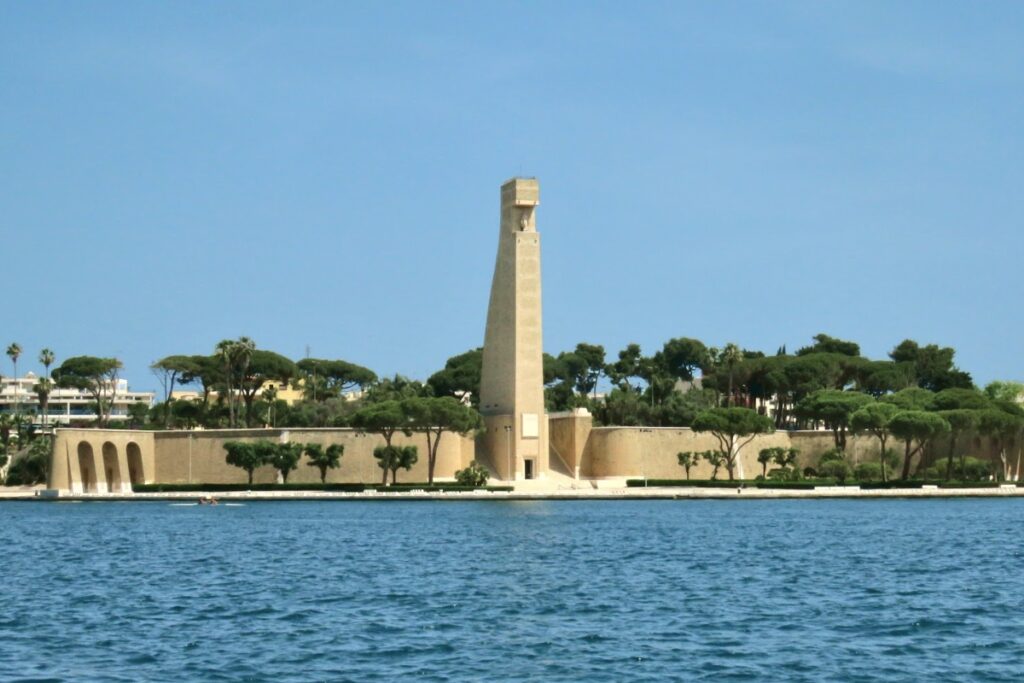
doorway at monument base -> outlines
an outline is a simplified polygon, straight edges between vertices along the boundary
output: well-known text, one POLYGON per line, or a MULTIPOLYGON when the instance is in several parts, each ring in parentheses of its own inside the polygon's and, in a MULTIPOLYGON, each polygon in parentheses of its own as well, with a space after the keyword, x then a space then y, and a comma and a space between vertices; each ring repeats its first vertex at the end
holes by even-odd
POLYGON ((478 444, 480 457, 500 479, 507 481, 514 480, 545 479, 549 471, 549 456, 544 450, 548 444, 549 423, 547 415, 525 414, 519 416, 518 421, 514 415, 496 415, 483 417, 485 429, 478 444))

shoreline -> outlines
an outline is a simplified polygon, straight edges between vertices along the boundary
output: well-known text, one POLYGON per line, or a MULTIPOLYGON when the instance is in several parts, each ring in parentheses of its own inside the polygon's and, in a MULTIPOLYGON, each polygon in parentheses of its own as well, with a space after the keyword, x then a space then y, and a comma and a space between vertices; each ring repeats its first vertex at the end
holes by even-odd
POLYGON ((127 494, 66 494, 43 490, 0 491, 0 501, 45 502, 193 502, 202 497, 213 497, 220 501, 338 501, 532 501, 555 500, 703 500, 844 499, 913 498, 989 498, 1024 497, 1024 489, 1014 485, 989 488, 948 488, 862 489, 847 487, 821 487, 814 489, 789 490, 686 487, 641 487, 605 489, 563 489, 516 491, 466 491, 448 492, 406 491, 386 492, 262 491, 137 493, 127 494))

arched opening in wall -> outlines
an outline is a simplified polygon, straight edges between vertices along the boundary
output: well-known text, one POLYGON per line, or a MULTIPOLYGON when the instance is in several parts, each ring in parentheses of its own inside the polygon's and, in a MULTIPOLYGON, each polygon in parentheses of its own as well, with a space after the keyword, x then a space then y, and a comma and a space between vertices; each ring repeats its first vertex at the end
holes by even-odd
POLYGON ((127 461, 129 473, 129 480, 132 485, 140 485, 145 483, 145 477, 144 473, 140 447, 134 442, 129 442, 127 446, 127 461))
POLYGON ((102 449, 103 463, 107 489, 107 493, 121 492, 121 480, 116 447, 110 442, 104 442, 102 449))
POLYGON ((83 441, 78 444, 78 455, 80 470, 80 474, 83 493, 96 492, 96 465, 92 447, 88 442, 83 441))

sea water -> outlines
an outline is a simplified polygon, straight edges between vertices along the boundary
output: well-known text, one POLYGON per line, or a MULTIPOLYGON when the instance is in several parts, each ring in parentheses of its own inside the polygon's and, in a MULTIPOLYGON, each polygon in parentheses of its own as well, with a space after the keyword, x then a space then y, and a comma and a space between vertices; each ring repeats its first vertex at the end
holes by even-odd
POLYGON ((180 507, 162 503, 0 503, 0 680, 219 681, 524 681, 786 680, 791 681, 1021 681, 1024 675, 1024 500, 994 499, 892 500, 420 502, 265 502, 236 507, 180 507))

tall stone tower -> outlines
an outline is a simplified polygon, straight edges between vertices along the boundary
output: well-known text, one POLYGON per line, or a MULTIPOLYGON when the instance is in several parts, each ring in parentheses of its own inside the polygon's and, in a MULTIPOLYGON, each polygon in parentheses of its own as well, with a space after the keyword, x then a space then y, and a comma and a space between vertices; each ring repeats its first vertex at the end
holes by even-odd
POLYGON ((487 431, 483 441, 491 463, 501 478, 508 480, 544 477, 548 470, 548 423, 544 404, 540 251, 540 236, 536 228, 536 207, 539 203, 539 185, 536 179, 514 178, 502 185, 500 226, 497 256, 491 290, 484 344, 480 397, 480 408, 487 431))

